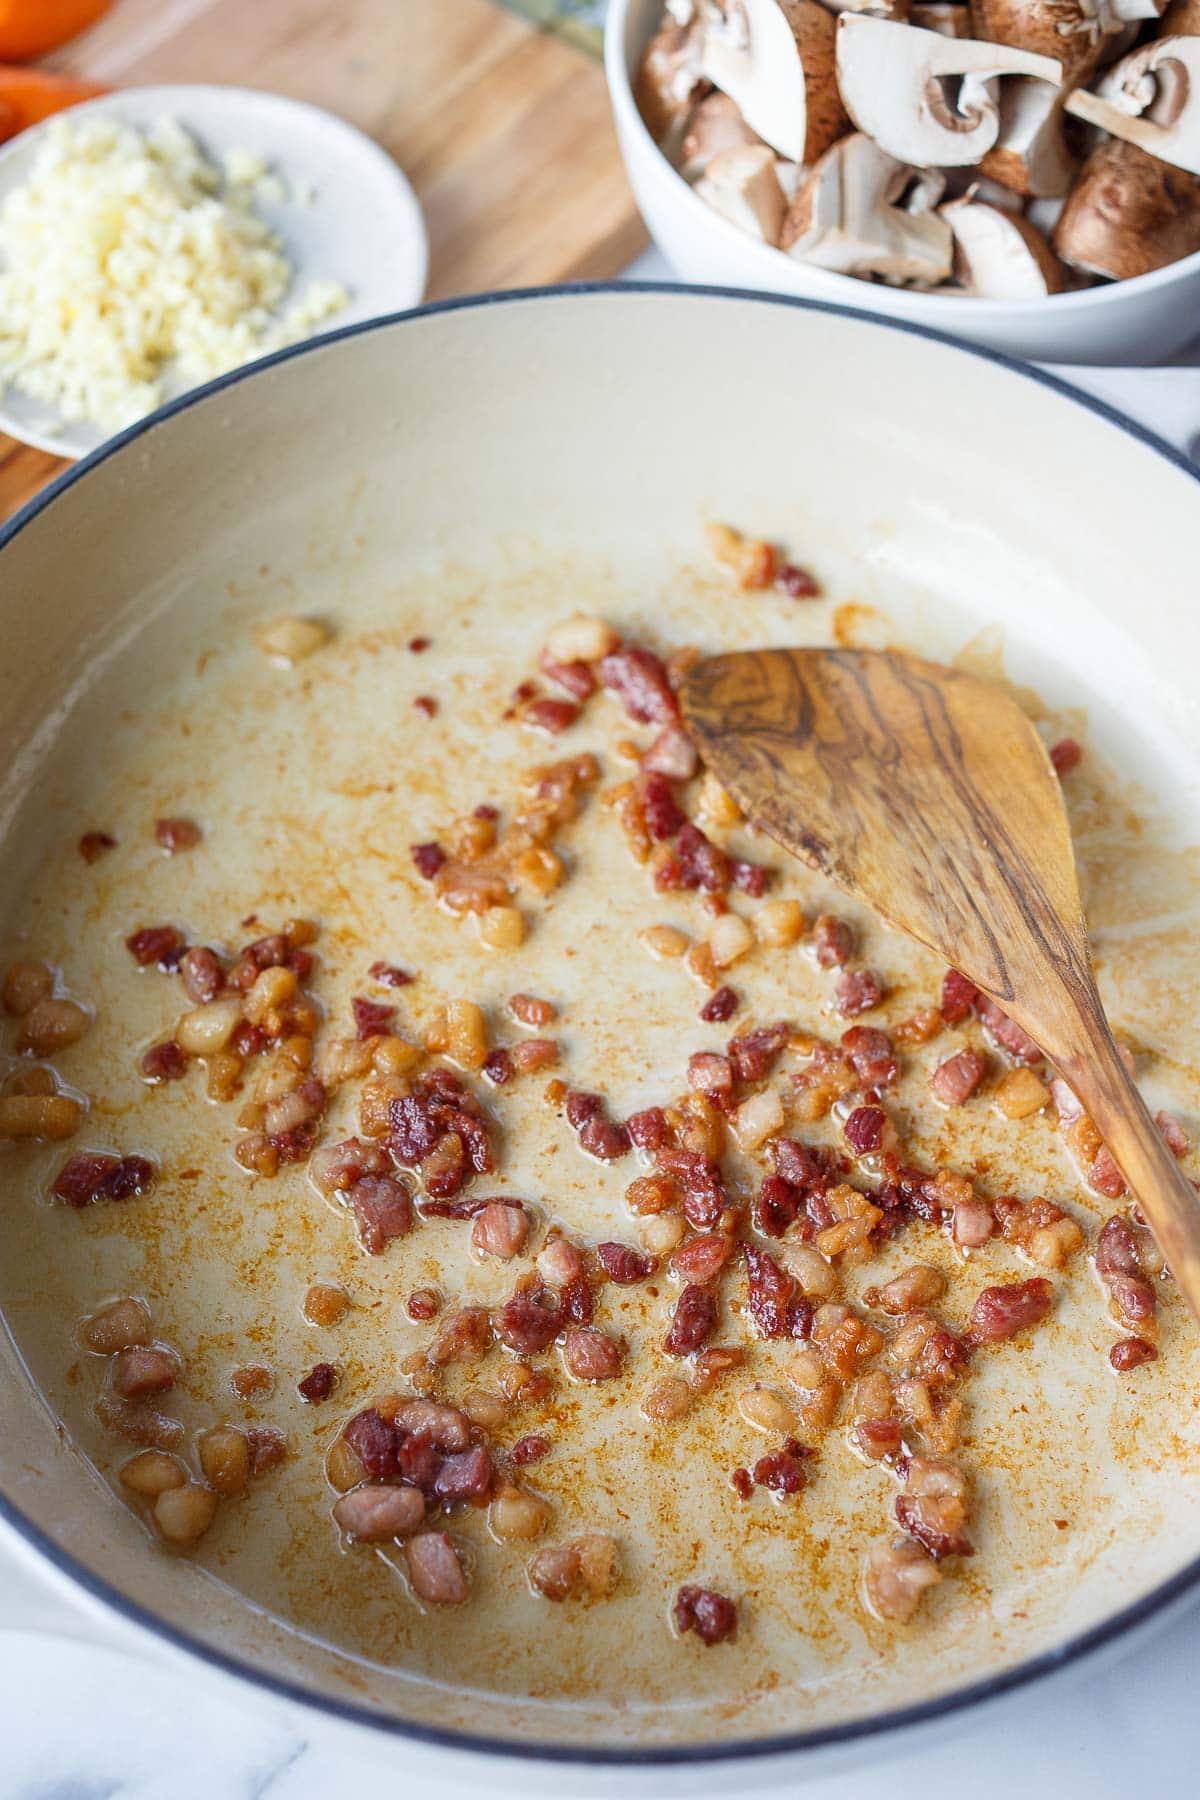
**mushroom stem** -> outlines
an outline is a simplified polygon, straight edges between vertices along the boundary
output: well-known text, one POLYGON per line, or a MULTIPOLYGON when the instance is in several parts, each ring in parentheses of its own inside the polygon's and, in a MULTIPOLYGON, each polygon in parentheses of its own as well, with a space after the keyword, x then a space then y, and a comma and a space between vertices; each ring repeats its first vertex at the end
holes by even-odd
POLYGON ((785 220, 780 245, 796 258, 839 273, 878 276, 894 284, 936 285, 950 274, 952 239, 948 224, 933 211, 945 186, 940 172, 912 169, 888 155, 862 134, 851 134, 830 148, 803 180, 785 220))
POLYGON ((1020 77, 1004 84, 999 98, 1000 122, 996 143, 979 164, 982 173, 1018 194, 1031 198, 1055 198, 1066 194, 1076 171, 1076 160, 1069 149, 1063 127, 1064 90, 1035 79, 1020 77))
POLYGON ((1179 35, 1159 38, 1118 62, 1104 77, 1097 92, 1077 90, 1064 102, 1067 111, 1166 162, 1195 174, 1200 174, 1200 38, 1179 35))

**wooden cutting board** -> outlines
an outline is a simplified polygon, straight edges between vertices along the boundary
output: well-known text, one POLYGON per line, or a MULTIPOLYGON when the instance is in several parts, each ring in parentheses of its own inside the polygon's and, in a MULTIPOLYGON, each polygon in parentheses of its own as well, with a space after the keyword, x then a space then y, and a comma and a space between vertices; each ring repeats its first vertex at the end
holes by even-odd
MULTIPOLYGON (((53 59, 58 66, 114 86, 178 81, 221 82, 266 88, 327 107, 375 137, 399 162, 420 195, 431 237, 429 297, 615 275, 647 242, 620 162, 601 67, 572 45, 533 27, 487 0, 119 0, 100 25, 53 59)), ((0 520, 17 509, 66 464, 0 436, 0 520)))

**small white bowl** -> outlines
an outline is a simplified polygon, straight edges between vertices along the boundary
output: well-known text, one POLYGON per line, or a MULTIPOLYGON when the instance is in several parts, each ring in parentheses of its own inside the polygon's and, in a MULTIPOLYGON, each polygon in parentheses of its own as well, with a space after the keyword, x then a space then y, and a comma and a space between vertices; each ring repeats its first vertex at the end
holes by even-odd
MULTIPOLYGON (((429 268, 427 236, 419 204, 403 173, 379 145, 347 122, 314 106, 271 93, 218 85, 180 84, 132 88, 106 95, 73 109, 71 116, 107 116, 146 130, 165 116, 179 122, 217 165, 234 150, 257 155, 280 177, 288 197, 281 203, 257 197, 255 208, 277 233, 295 272, 291 293, 299 296, 312 281, 337 281, 348 291, 348 303, 327 321, 329 330, 419 304, 429 268)), ((51 408, 11 387, 0 398, 0 430, 54 455, 80 458, 112 435, 99 425, 59 420, 51 408)), ((0 202, 26 180, 48 123, 22 133, 0 152, 0 202)), ((164 400, 174 399, 193 385, 166 372, 164 400)))
POLYGON ((897 289, 815 268, 755 240, 713 211, 678 174, 647 131, 633 98, 632 75, 661 14, 661 0, 610 0, 605 37, 606 71, 618 138, 629 179, 647 228, 676 271, 687 281, 782 293, 844 305, 944 331, 1000 351, 1030 359, 1063 363, 1144 364, 1161 362, 1200 331, 1200 252, 1142 277, 1036 300, 1000 301, 897 289))

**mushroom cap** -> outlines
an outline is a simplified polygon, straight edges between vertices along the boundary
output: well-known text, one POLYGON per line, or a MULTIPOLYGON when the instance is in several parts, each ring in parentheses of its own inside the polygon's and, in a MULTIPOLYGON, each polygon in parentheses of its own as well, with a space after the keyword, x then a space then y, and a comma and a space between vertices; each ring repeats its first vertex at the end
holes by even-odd
POLYGON ((1066 110, 1167 162, 1200 175, 1200 37, 1177 35, 1158 38, 1120 60, 1105 74, 1096 93, 1078 89, 1065 102, 1066 110))
POLYGON ((1200 35, 1200 0, 1172 0, 1163 16, 1161 29, 1163 35, 1200 35))
POLYGON ((835 63, 835 20, 816 0, 740 0, 724 14, 704 14, 701 70, 714 85, 735 101, 748 125, 780 154, 794 162, 812 162, 847 129, 848 121, 838 91, 835 63))
POLYGON ((980 162, 981 172, 1020 195, 1032 198, 1056 198, 1067 193, 1078 165, 1066 141, 1063 123, 1064 90, 1034 78, 1019 77, 1002 85, 999 98, 1000 128, 996 143, 980 162))
POLYGON ((961 0, 914 0, 908 14, 909 21, 919 28, 937 32, 942 35, 960 39, 970 38, 972 31, 970 7, 961 0))
POLYGON ((970 195, 943 206, 942 214, 953 230, 956 250, 956 272, 965 288, 978 297, 1011 300, 1035 299, 1061 290, 1064 284, 1063 271, 1049 244, 1028 220, 970 195))
POLYGON ((781 246, 798 259, 839 273, 880 276, 894 283, 916 282, 934 286, 950 274, 953 235, 934 210, 944 185, 939 173, 912 169, 888 155, 862 133, 842 138, 826 152, 802 182, 784 223, 781 246), (896 203, 908 188, 908 206, 896 203))
POLYGON ((698 180, 712 159, 724 151, 739 147, 760 146, 763 142, 744 120, 735 102, 721 91, 714 91, 701 100, 691 113, 683 140, 678 165, 679 171, 689 183, 698 180))
POLYGON ((1117 138, 1100 144, 1083 165, 1053 233, 1053 247, 1064 261, 1085 272, 1120 281, 1139 276, 1200 250, 1200 180, 1117 138))
POLYGON ((1107 42, 1133 20, 1158 17, 1167 0, 969 0, 975 37, 1051 56, 1063 62, 1063 80, 1070 84, 1088 79, 1098 63, 1107 42))
POLYGON ((739 228, 773 246, 779 246, 787 203, 775 169, 776 157, 768 145, 760 144, 728 148, 713 157, 694 189, 716 211, 739 228))
POLYGON ((633 84, 634 98, 640 114, 651 135, 660 146, 666 145, 681 132, 691 109, 695 93, 702 80, 699 65, 701 39, 697 26, 668 24, 653 36, 644 49, 633 84))
POLYGON ((838 20, 837 69, 843 103, 858 128, 900 161, 917 166, 959 166, 978 162, 995 143, 1001 126, 995 78, 1006 74, 1034 76, 1057 84, 1062 65, 1054 59, 1006 46, 949 38, 938 32, 859 15, 842 14, 838 20), (946 85, 958 78, 958 92, 952 103, 946 85))

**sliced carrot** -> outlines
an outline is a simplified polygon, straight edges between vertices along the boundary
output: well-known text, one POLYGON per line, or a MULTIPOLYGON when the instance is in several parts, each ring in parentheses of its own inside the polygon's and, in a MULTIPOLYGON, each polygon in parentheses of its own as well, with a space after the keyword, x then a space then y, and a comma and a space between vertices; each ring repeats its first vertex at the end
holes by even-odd
POLYGON ((112 0, 0 0, 0 62, 23 62, 48 53, 65 43, 96 21, 112 5, 112 0))
POLYGON ((109 91, 102 86, 42 70, 24 69, 0 65, 0 143, 53 114, 109 91))

